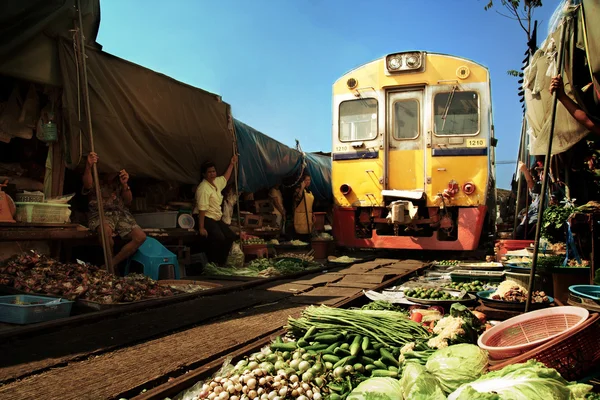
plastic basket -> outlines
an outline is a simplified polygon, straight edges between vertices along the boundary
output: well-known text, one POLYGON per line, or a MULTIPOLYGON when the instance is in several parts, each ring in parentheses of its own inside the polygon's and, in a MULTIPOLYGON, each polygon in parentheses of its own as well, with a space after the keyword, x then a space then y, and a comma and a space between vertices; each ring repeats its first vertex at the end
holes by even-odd
POLYGON ((500 360, 518 356, 556 337, 572 331, 585 322, 589 315, 589 311, 580 307, 564 306, 534 311, 509 319, 495 326, 479 337, 478 344, 481 348, 488 351, 490 358, 500 360))
POLYGON ((600 359, 600 317, 597 313, 593 315, 576 328, 551 340, 544 344, 516 357, 506 360, 501 363, 493 365, 490 370, 500 370, 508 365, 527 362, 527 360, 534 359, 550 368, 556 369, 564 379, 571 381, 579 380, 586 376, 591 370, 595 369, 600 359))
POLYGON ((30 202, 15 202, 17 209, 15 218, 18 222, 37 223, 65 223, 69 222, 70 215, 71 213, 69 204, 40 203, 30 202))
POLYGON ((60 299, 51 297, 27 295, 11 295, 7 296, 0 296, 0 321, 8 323, 19 324, 26 324, 37 323, 56 319, 69 317, 73 301, 62 299, 57 303, 52 302, 60 299), (15 302, 26 303, 39 303, 37 304, 14 304, 15 302))

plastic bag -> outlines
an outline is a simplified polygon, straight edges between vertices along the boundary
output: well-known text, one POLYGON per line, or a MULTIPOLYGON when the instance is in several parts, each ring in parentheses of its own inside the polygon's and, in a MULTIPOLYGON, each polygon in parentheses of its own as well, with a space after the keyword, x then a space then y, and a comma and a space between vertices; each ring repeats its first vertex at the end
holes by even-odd
POLYGON ((233 243, 227 262, 227 266, 233 268, 243 268, 244 266, 245 256, 238 243, 233 243))
POLYGON ((232 358, 228 356, 223 363, 222 367, 209 379, 200 381, 193 385, 192 387, 181 392, 174 397, 173 400, 193 400, 197 399, 199 395, 202 391, 203 385, 209 382, 213 379, 218 376, 224 376, 234 368, 231 364, 232 358))

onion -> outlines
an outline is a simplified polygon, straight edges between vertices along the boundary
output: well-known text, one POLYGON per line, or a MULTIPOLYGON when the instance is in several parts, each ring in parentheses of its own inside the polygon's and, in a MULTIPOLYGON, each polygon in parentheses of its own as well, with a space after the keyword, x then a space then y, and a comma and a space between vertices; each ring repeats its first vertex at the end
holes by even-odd
POLYGON ((292 358, 292 359, 296 360, 294 359, 300 359, 302 357, 302 353, 301 353, 298 351, 297 351, 293 353, 292 358))
POLYGON ((345 372, 350 373, 354 372, 354 369, 352 365, 346 365, 344 368, 345 372))
POLYGON ((271 400, 273 400, 277 395, 277 391, 271 391, 268 395, 268 399, 271 400))
POLYGON ((284 397, 287 395, 288 389, 287 387, 281 387, 283 388, 279 389, 279 393, 278 391, 279 396, 284 397))
POLYGON ((319 392, 315 392, 313 395, 313 400, 321 400, 322 398, 321 394, 319 392))
POLYGON ((292 375, 289 380, 291 381, 289 382, 295 383, 299 381, 299 377, 296 375, 292 375))
POLYGON ((235 389, 238 393, 242 391, 243 385, 241 383, 237 383, 234 385, 235 389))
POLYGON ((216 386, 215 388, 214 386, 213 392, 218 395, 224 390, 221 386, 216 386))
POLYGON ((338 378, 343 377, 344 373, 345 372, 343 367, 336 367, 333 372, 334 377, 338 378))
POLYGON ((256 379, 252 378, 248 380, 247 385, 249 389, 254 389, 256 387, 256 383, 257 383, 256 379))
POLYGON ((296 370, 299 368, 300 360, 298 359, 293 359, 290 363, 290 367, 296 370))
POLYGON ((304 372, 308 370, 310 368, 310 364, 306 361, 303 361, 299 363, 298 368, 300 372, 304 372))
POLYGON ((229 393, 227 391, 223 391, 223 393, 222 391, 218 398, 220 400, 225 400, 229 399, 229 393))
POLYGON ((250 390, 248 393, 248 397, 251 399, 255 399, 258 395, 256 391, 254 390, 250 390))
POLYGON ((208 395, 208 400, 212 400, 217 398, 218 395, 215 393, 213 392, 208 395))
MULTIPOLYGON (((310 382, 313 378, 314 377, 312 373, 308 372, 304 372, 302 376, 302 381, 305 382, 310 382)), ((304 384, 303 385, 304 387, 304 384)), ((306 388, 305 389, 306 391, 306 388)))
POLYGON ((294 389, 292 392, 292 397, 298 397, 299 394, 297 389, 294 389))
POLYGON ((239 397, 236 395, 234 395, 230 397, 229 400, 239 400, 239 397))
POLYGON ((298 397, 297 400, 308 400, 308 398, 306 396, 302 395, 298 397))
POLYGON ((309 389, 306 392, 306 396, 309 398, 313 398, 313 391, 309 389))
POLYGON ((256 369, 259 365, 259 363, 255 361, 251 361, 248 365, 248 367, 252 370, 256 369))

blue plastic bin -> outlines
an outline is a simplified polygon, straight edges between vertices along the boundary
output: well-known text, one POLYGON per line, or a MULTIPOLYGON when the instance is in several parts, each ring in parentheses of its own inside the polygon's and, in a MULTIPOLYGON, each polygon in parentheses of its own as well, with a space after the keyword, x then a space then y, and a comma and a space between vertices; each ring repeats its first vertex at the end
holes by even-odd
POLYGON ((73 301, 51 297, 28 295, 11 295, 7 296, 0 296, 0 322, 16 324, 27 324, 43 322, 57 319, 69 317, 71 312, 73 301), (60 303, 55 302, 60 299, 60 303))

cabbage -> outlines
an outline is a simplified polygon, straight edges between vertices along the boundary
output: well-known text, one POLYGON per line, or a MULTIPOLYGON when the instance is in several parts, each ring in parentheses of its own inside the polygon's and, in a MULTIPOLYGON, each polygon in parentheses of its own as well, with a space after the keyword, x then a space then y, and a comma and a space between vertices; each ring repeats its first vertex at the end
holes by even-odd
POLYGON ((589 385, 579 384, 572 384, 566 381, 556 370, 548 368, 534 360, 530 360, 523 364, 515 364, 507 366, 501 370, 488 373, 476 381, 463 385, 449 396, 447 400, 494 399, 490 397, 475 397, 479 395, 497 393, 500 399, 521 400, 567 400, 584 399, 587 393, 593 388, 589 385))
POLYGON ((395 400, 402 399, 402 387, 397 379, 385 377, 374 377, 366 380, 359 384, 350 394, 347 398, 347 400, 395 400))
POLYGON ((472 344, 457 344, 438 350, 431 355, 426 364, 427 370, 436 377, 445 393, 450 393, 456 390, 459 386, 473 381, 480 377, 486 370, 488 362, 488 356, 487 352, 472 344))
POLYGON ((410 361, 405 364, 400 382, 404 398, 406 400, 416 399, 421 400, 445 400, 446 397, 436 378, 432 375, 418 362, 410 361))

